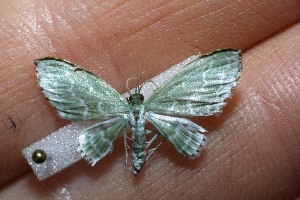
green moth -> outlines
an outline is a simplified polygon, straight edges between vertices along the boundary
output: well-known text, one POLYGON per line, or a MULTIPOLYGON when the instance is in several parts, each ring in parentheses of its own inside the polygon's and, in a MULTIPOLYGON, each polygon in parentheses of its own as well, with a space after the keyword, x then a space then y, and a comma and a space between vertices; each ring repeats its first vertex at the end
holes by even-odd
POLYGON ((141 91, 142 86, 136 88, 134 93, 130 93, 127 100, 123 99, 118 92, 102 80, 90 72, 65 60, 48 57, 36 60, 38 81, 44 94, 61 117, 70 120, 87 120, 100 121, 82 132, 78 139, 78 150, 92 166, 112 150, 113 143, 124 129, 124 141, 127 156, 126 127, 128 123, 132 130, 132 157, 133 173, 138 174, 149 156, 154 150, 146 151, 156 137, 158 133, 147 143, 145 134, 152 132, 144 129, 146 121, 152 123, 161 135, 173 145, 178 152, 189 158, 197 157, 203 146, 206 137, 202 134, 206 130, 188 119, 180 117, 209 116, 221 112, 222 107, 226 104, 225 100, 229 98, 233 89, 236 85, 241 69, 241 57, 240 50, 232 49, 224 49, 210 53, 199 58, 185 66, 182 71, 169 80, 162 86, 155 90, 151 96, 145 101, 141 91))

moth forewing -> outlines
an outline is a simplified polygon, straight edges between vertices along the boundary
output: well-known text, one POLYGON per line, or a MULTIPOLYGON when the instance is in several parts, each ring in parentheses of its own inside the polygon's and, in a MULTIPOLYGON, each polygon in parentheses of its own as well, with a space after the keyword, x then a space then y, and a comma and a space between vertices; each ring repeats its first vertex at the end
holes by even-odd
POLYGON ((128 104, 123 100, 118 92, 109 85, 92 73, 82 68, 67 61, 60 59, 47 57, 45 58, 36 60, 35 62, 37 70, 38 81, 44 94, 50 102, 52 106, 54 106, 61 117, 74 121, 79 120, 91 120, 108 119, 128 112, 128 104))
POLYGON ((145 103, 145 111, 151 111, 157 114, 176 116, 209 116, 220 112, 226 101, 231 95, 232 89, 236 86, 236 82, 240 74, 241 66, 241 59, 240 50, 230 49, 225 49, 210 53, 199 58, 187 65, 184 69, 158 89, 154 91, 145 103))

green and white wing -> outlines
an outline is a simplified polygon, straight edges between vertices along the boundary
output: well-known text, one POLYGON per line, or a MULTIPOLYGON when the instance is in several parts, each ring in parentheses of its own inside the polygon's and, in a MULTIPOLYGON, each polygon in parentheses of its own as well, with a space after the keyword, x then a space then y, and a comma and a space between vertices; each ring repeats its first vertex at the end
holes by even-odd
POLYGON ((145 103, 145 111, 151 111, 155 113, 174 116, 206 116, 221 112, 222 107, 225 105, 225 100, 231 96, 232 89, 236 86, 237 80, 240 74, 241 66, 241 57, 240 50, 230 49, 226 49, 222 50, 219 50, 203 56, 184 67, 184 69, 161 87, 154 91, 145 103))
POLYGON ((206 132, 206 130, 189 120, 183 118, 173 117, 156 114, 152 112, 146 112, 146 119, 154 125, 160 133, 162 135, 173 145, 178 152, 191 159, 197 157, 200 153, 201 150, 205 143, 206 136, 201 133, 206 132))
POLYGON ((112 87, 88 71, 67 61, 54 58, 46 57, 46 58, 35 60, 35 64, 37 68, 37 73, 39 85, 42 87, 44 94, 50 102, 56 109, 61 117, 71 120, 91 120, 111 118, 111 117, 118 116, 128 111, 128 103, 122 99, 119 93, 115 91, 112 87))
POLYGON ((128 121, 128 118, 124 116, 120 116, 96 124, 90 127, 86 130, 78 137, 78 141, 79 145, 77 149, 86 160, 93 166, 102 158, 110 152, 112 151, 114 141, 117 139, 121 131, 125 126, 128 121))

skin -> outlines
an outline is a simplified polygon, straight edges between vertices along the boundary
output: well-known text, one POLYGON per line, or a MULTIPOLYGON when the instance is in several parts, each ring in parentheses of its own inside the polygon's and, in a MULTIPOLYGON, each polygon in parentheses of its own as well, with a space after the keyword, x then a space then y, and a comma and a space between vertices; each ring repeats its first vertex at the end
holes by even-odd
POLYGON ((300 2, 295 0, 235 1, 152 1, 99 1, 15 1, 0 1, 0 69, 0 134, 0 199, 22 199, 26 197, 33 199, 85 199, 142 199, 290 199, 294 199, 300 196, 300 95, 299 89, 300 77, 300 22, 300 2), (224 111, 219 116, 195 118, 194 121, 208 130, 207 146, 199 158, 195 160, 189 160, 178 154, 169 143, 164 143, 145 165, 139 176, 135 177, 124 165, 124 153, 122 138, 116 142, 114 151, 93 168, 82 161, 63 172, 43 182, 39 182, 34 176, 20 152, 23 148, 65 125, 68 121, 59 119, 55 111, 44 98, 36 82, 34 59, 49 56, 64 58, 80 65, 96 74, 109 83, 121 93, 125 92, 125 81, 131 77, 138 77, 145 71, 141 80, 130 84, 134 85, 150 78, 167 68, 198 52, 203 54, 218 49, 227 47, 243 49, 243 71, 239 84, 224 111))

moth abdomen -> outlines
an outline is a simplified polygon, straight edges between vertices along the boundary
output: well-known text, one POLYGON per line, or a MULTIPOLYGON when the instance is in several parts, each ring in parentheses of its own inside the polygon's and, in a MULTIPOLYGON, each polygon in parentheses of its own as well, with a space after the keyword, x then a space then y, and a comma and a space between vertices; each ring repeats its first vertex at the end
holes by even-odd
POLYGON ((146 147, 142 148, 133 148, 132 157, 133 155, 132 159, 133 165, 133 172, 136 176, 139 173, 145 162, 146 154, 146 147))

